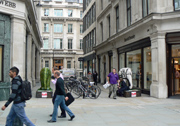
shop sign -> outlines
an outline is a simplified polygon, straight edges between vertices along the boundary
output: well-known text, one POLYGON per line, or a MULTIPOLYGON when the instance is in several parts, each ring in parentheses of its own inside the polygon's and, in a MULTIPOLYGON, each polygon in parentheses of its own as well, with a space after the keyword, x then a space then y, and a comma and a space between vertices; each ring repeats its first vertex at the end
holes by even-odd
POLYGON ((136 92, 131 92, 131 97, 136 97, 136 92))
POLYGON ((42 98, 47 98, 47 92, 42 92, 42 98))
POLYGON ((125 42, 135 38, 135 35, 131 35, 133 36, 130 36, 126 38, 124 38, 124 40, 125 42))
POLYGON ((2 5, 13 8, 16 8, 16 3, 11 2, 6 0, 0 0, 0 5, 2 5))

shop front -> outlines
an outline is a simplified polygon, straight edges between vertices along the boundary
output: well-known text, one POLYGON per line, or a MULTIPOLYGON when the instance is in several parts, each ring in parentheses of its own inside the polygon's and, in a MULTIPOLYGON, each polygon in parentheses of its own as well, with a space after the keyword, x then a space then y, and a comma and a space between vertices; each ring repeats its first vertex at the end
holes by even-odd
POLYGON ((150 38, 146 38, 142 40, 141 40, 125 46, 123 47, 118 48, 118 67, 119 71, 121 68, 127 67, 131 68, 132 71, 133 85, 134 88, 137 88, 142 90, 142 93, 145 93, 150 94, 150 86, 152 82, 152 68, 151 51, 151 43, 150 38))
POLYGON ((171 33, 166 35, 167 49, 167 74, 168 90, 168 96, 173 96, 180 95, 180 33, 171 33))

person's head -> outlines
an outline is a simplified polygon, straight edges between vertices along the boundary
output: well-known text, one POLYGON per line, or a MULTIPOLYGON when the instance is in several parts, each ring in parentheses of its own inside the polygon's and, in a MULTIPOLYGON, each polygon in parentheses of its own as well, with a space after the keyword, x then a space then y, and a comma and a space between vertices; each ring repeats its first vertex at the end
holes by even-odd
POLYGON ((54 73, 58 71, 58 68, 56 67, 53 68, 54 72, 52 73, 56 74, 54 73))
POLYGON ((12 78, 16 77, 19 73, 19 69, 16 67, 12 67, 9 71, 9 76, 12 78))
POLYGON ((113 73, 116 73, 116 69, 114 67, 113 69, 113 73))
POLYGON ((55 70, 54 77, 57 78, 60 76, 60 72, 56 71, 55 70))
POLYGON ((123 81, 123 78, 121 76, 120 81, 123 81))

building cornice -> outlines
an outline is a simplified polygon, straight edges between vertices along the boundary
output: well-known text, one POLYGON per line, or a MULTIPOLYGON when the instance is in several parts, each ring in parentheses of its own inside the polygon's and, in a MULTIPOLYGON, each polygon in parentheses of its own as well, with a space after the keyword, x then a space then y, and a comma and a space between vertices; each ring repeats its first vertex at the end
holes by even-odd
POLYGON ((61 21, 65 21, 63 22, 68 21, 74 21, 83 22, 83 19, 81 18, 75 18, 71 17, 73 18, 65 17, 52 17, 46 16, 48 17, 44 16, 40 18, 43 20, 51 20, 49 21, 53 20, 57 21, 55 20, 61 21))
POLYGON ((51 8, 66 8, 79 9, 83 9, 83 8, 82 4, 81 6, 73 5, 56 5, 46 4, 42 4, 42 7, 51 8))
POLYGON ((117 33, 111 36, 111 37, 97 45, 94 49, 98 49, 103 47, 104 46, 105 46, 111 42, 113 41, 113 42, 115 41, 122 36, 133 30, 142 26, 147 23, 152 23, 152 25, 154 21, 158 21, 171 19, 176 18, 180 18, 179 16, 180 12, 180 11, 176 11, 178 12, 161 13, 152 13, 146 17, 134 23, 130 26, 125 28, 126 29, 123 29, 117 33))

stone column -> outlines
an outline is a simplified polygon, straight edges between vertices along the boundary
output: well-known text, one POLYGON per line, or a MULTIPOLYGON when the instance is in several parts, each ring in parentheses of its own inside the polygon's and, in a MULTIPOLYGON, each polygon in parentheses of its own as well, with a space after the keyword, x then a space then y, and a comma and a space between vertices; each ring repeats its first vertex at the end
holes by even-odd
POLYGON ((12 22, 11 24, 13 25, 12 30, 12 42, 11 59, 11 67, 14 66, 18 67, 20 71, 19 74, 22 78, 24 81, 25 77, 25 56, 26 52, 25 54, 26 46, 26 26, 25 21, 14 17, 11 18, 12 22))
POLYGON ((39 50, 37 50, 36 55, 36 82, 39 82, 40 80, 40 60, 41 62, 40 58, 40 54, 39 50))
POLYGON ((100 64, 101 68, 100 66, 100 71, 101 75, 100 73, 101 78, 100 76, 101 80, 101 83, 104 83, 104 71, 105 73, 104 66, 104 55, 102 55, 101 58, 100 64))
POLYGON ((63 63, 63 68, 67 68, 67 60, 65 56, 63 63))
POLYGON ((154 33, 151 37, 151 44, 152 56, 151 54, 152 60, 152 83, 150 87, 150 94, 152 97, 161 98, 167 98, 168 94, 167 84, 166 77, 167 77, 166 72, 166 47, 165 34, 163 33, 154 33))
POLYGON ((118 53, 116 48, 114 48, 113 51, 113 67, 114 69, 115 67, 117 74, 119 70, 118 69, 118 53))
POLYGON ((27 50, 28 48, 27 53, 27 78, 28 80, 31 84, 32 87, 32 69, 31 71, 32 64, 31 59, 32 61, 32 35, 30 34, 28 34, 28 41, 27 39, 28 44, 27 47, 28 45, 27 50))
POLYGON ((36 49, 34 42, 32 45, 32 65, 31 69, 32 73, 32 84, 35 88, 36 85, 35 76, 35 47, 36 49))
POLYGON ((106 78, 107 76, 111 71, 109 71, 109 57, 108 53, 104 56, 106 56, 106 78))

